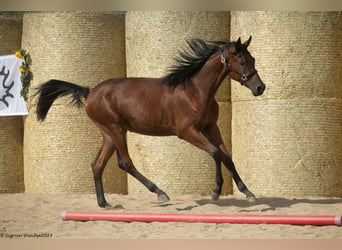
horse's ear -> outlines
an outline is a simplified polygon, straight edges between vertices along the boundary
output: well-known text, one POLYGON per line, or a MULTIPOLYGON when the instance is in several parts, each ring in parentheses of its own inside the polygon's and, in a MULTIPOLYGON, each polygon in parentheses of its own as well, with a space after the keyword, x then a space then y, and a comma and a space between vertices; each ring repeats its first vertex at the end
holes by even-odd
POLYGON ((236 43, 238 44, 236 45, 241 45, 241 38, 239 37, 236 43))
POLYGON ((252 36, 250 36, 248 40, 244 42, 245 47, 247 48, 249 45, 252 39, 252 36))

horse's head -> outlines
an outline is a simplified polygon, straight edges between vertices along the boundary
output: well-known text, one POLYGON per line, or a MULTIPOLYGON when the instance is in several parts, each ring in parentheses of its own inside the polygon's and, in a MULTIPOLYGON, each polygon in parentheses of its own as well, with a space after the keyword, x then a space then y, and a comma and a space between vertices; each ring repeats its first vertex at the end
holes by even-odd
POLYGON ((229 72, 229 76, 233 79, 239 82, 251 90, 253 95, 256 96, 262 95, 266 87, 260 78, 255 67, 255 60, 252 56, 247 49, 251 41, 251 35, 246 42, 242 43, 241 42, 240 38, 225 50, 221 53, 221 61, 229 72))

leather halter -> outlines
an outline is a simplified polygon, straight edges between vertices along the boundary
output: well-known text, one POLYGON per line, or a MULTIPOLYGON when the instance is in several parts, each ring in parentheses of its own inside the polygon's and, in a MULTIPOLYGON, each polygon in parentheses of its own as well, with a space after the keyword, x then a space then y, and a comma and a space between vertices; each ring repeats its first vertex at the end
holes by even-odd
POLYGON ((240 83, 243 85, 247 82, 250 77, 257 73, 257 70, 255 69, 250 72, 246 73, 241 73, 230 66, 226 59, 223 55, 223 49, 221 52, 221 63, 223 64, 227 71, 229 71, 233 72, 237 74, 241 77, 240 79, 240 83))

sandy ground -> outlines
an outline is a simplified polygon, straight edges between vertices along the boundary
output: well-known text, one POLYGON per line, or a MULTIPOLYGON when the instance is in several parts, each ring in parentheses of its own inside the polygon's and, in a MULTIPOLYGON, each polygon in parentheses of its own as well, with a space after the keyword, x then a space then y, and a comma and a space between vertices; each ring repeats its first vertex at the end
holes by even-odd
POLYGON ((203 214, 258 214, 297 215, 342 215, 342 198, 295 198, 297 199, 270 197, 259 197, 257 203, 250 203, 241 196, 234 195, 221 197, 220 201, 212 201, 209 196, 190 195, 174 196, 166 203, 159 203, 153 194, 139 195, 128 195, 106 194, 107 201, 118 208, 108 210, 97 207, 95 195, 17 194, 0 194, 0 239, 17 239, 28 238, 33 236, 37 238, 89 239, 342 239, 342 227, 336 226, 302 226, 258 224, 225 224, 203 223, 159 222, 146 223, 142 222, 121 222, 99 221, 80 222, 76 221, 63 221, 60 216, 62 211, 109 212, 148 213, 180 213, 203 214))

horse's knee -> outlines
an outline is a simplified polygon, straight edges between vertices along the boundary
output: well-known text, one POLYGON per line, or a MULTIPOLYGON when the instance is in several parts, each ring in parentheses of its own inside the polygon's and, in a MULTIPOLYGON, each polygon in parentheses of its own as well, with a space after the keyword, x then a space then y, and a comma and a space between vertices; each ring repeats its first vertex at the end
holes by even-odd
POLYGON ((124 162, 124 161, 120 159, 119 158, 118 163, 119 168, 128 173, 132 173, 133 169, 134 171, 134 167, 131 163, 127 162, 124 162))
POLYGON ((121 170, 126 171, 127 168, 125 164, 124 163, 120 163, 119 161, 118 165, 121 170))

